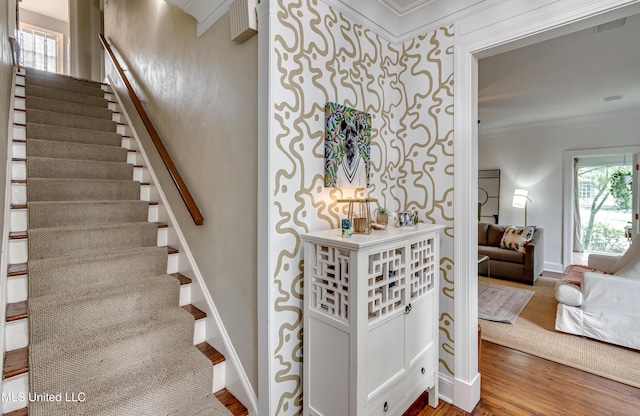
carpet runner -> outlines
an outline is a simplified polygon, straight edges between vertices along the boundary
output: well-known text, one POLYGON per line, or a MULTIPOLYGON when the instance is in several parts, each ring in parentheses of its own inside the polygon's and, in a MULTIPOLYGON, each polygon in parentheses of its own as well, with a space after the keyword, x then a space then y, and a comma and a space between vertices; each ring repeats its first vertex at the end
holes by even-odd
POLYGON ((26 98, 28 245, 29 384, 31 395, 43 399, 29 402, 28 415, 228 415, 232 414, 212 395, 212 363, 193 345, 194 318, 179 306, 179 281, 167 273, 167 249, 157 246, 157 224, 147 222, 148 203, 140 200, 140 183, 133 180, 133 166, 127 163, 127 151, 123 148, 100 84, 50 75, 27 68, 26 98), (84 399, 76 402, 44 400, 47 395, 59 395, 84 399))

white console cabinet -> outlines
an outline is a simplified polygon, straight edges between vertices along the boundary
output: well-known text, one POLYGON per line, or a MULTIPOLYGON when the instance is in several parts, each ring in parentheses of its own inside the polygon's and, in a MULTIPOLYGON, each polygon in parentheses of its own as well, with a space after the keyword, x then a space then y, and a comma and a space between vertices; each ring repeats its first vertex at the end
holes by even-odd
POLYGON ((429 404, 434 407, 438 404, 438 353, 439 233, 444 226, 419 224, 415 228, 403 229, 392 227, 366 235, 356 234, 349 238, 342 238, 340 229, 303 234, 304 247, 303 399, 305 416, 375 416, 400 415, 427 389, 429 393, 429 404))

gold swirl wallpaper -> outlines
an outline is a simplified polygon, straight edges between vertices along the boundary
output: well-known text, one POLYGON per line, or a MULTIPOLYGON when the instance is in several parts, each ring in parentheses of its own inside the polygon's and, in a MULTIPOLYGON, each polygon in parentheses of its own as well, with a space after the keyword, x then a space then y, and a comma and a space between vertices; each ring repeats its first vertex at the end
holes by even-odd
POLYGON ((453 376, 453 297, 454 293, 453 268, 453 27, 444 27, 400 45, 394 45, 318 0, 272 0, 270 24, 273 63, 270 78, 273 117, 270 130, 271 166, 270 191, 274 202, 269 215, 273 227, 270 231, 272 294, 271 327, 277 331, 271 358, 272 413, 276 415, 301 415, 302 398, 302 302, 303 286, 301 233, 338 227, 339 219, 345 215, 346 204, 337 204, 339 198, 371 196, 390 211, 417 209, 421 221, 446 225, 441 247, 440 340, 440 373, 453 376), (371 188, 353 190, 324 188, 324 106, 329 101, 348 106, 371 114, 371 188))

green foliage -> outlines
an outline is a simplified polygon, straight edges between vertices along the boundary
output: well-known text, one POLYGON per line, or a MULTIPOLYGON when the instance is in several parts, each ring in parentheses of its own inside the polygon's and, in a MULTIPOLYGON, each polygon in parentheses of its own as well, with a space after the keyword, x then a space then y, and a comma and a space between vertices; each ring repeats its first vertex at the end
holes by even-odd
POLYGON ((632 204, 632 188, 631 171, 624 168, 620 168, 611 175, 609 191, 616 201, 616 206, 620 209, 630 209, 632 204))
POLYGON ((591 238, 589 244, 586 248, 588 250, 615 253, 624 253, 629 246, 624 234, 624 230, 604 222, 597 221, 593 224, 591 238))

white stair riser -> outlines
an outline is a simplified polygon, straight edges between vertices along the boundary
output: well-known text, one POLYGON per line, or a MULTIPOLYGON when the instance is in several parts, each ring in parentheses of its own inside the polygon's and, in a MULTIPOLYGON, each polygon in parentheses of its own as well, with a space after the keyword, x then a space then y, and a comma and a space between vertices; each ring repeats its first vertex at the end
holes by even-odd
POLYGON ((171 254, 168 256, 167 271, 168 274, 171 274, 180 272, 179 267, 179 253, 175 253, 177 254, 171 254))
POLYGON ((143 165, 144 161, 142 157, 139 153, 140 152, 128 152, 127 155, 127 163, 129 163, 135 165, 143 165))
POLYGON ((10 240, 9 245, 9 264, 15 264, 26 263, 28 258, 28 245, 26 239, 21 239, 19 240, 10 240))
POLYGON ((14 125, 13 128, 13 139, 16 140, 26 140, 26 127, 24 126, 18 126, 14 125))
POLYGON ((7 282, 7 302, 12 303, 19 302, 27 300, 28 292, 28 281, 26 275, 22 275, 20 276, 8 277, 7 282))
POLYGON ((110 93, 106 92, 105 91, 104 98, 107 100, 111 102, 115 102, 116 100, 114 95, 110 93))
POLYGON ((8 322, 5 327, 6 332, 5 339, 5 351, 9 351, 17 349, 26 347, 28 344, 28 319, 22 319, 12 322, 8 322))
POLYGON ((25 180, 26 178, 26 162, 24 161, 13 161, 11 162, 12 174, 12 179, 15 180, 25 180))
POLYGON ((195 320, 194 333, 194 344, 198 344, 206 341, 206 322, 207 318, 203 318, 196 321, 195 320))
POLYGON ((226 375, 225 361, 217 364, 213 367, 213 387, 211 391, 216 392, 226 387, 226 380, 225 373, 226 375))
POLYGON ((127 121, 123 114, 118 112, 114 112, 112 116, 112 121, 117 122, 115 123, 126 124, 127 122, 127 121))
POLYGON ((130 137, 123 137, 122 140, 122 147, 123 147, 130 150, 138 150, 138 147, 134 139, 130 137))
POLYGON ((28 214, 26 209, 11 209, 10 214, 10 232, 21 232, 27 230, 28 220, 28 214))
POLYGON ((158 215, 159 210, 159 206, 157 205, 150 205, 149 208, 148 222, 161 222, 159 219, 159 213, 158 215))
POLYGON ((144 201, 157 201, 159 200, 159 196, 156 187, 152 185, 141 185, 140 190, 140 199, 144 201))
POLYGON ((129 138, 132 134, 130 127, 127 125, 119 124, 117 127, 117 133, 122 135, 125 136, 129 136, 129 138))
POLYGON ((108 92, 110 96, 111 94, 111 87, 109 85, 105 85, 103 83, 101 86, 102 91, 106 92, 107 94, 108 92))
POLYGON ((186 284, 188 285, 181 285, 180 287, 180 291, 179 306, 183 306, 187 305, 191 303, 191 284, 186 284))
POLYGON ((27 406, 28 398, 28 373, 6 379, 2 381, 2 392, 7 398, 11 397, 14 400, 3 401, 3 412, 7 413, 21 409, 27 406))
POLYGON ((14 111, 14 123, 25 124, 26 122, 26 112, 22 111, 14 111))
POLYGON ((113 102, 110 102, 108 105, 108 107, 111 111, 116 112, 121 112, 121 108, 120 107, 117 103, 113 102))
POLYGON ((10 155, 14 158, 22 158, 22 159, 26 158, 26 143, 20 142, 16 142, 14 141, 12 145, 12 155, 10 155))
POLYGON ((18 98, 16 97, 14 101, 14 108, 16 109, 20 109, 25 110, 26 108, 26 99, 24 98, 18 98))
POLYGON ((135 167, 133 171, 133 180, 138 181, 142 183, 148 183, 151 181, 151 177, 148 169, 143 167, 135 167))
POLYGON ((24 77, 16 76, 15 81, 16 79, 16 86, 25 86, 26 80, 26 78, 24 77))
POLYGON ((16 85, 15 91, 15 95, 21 97, 25 97, 26 93, 26 90, 24 86, 16 85))

